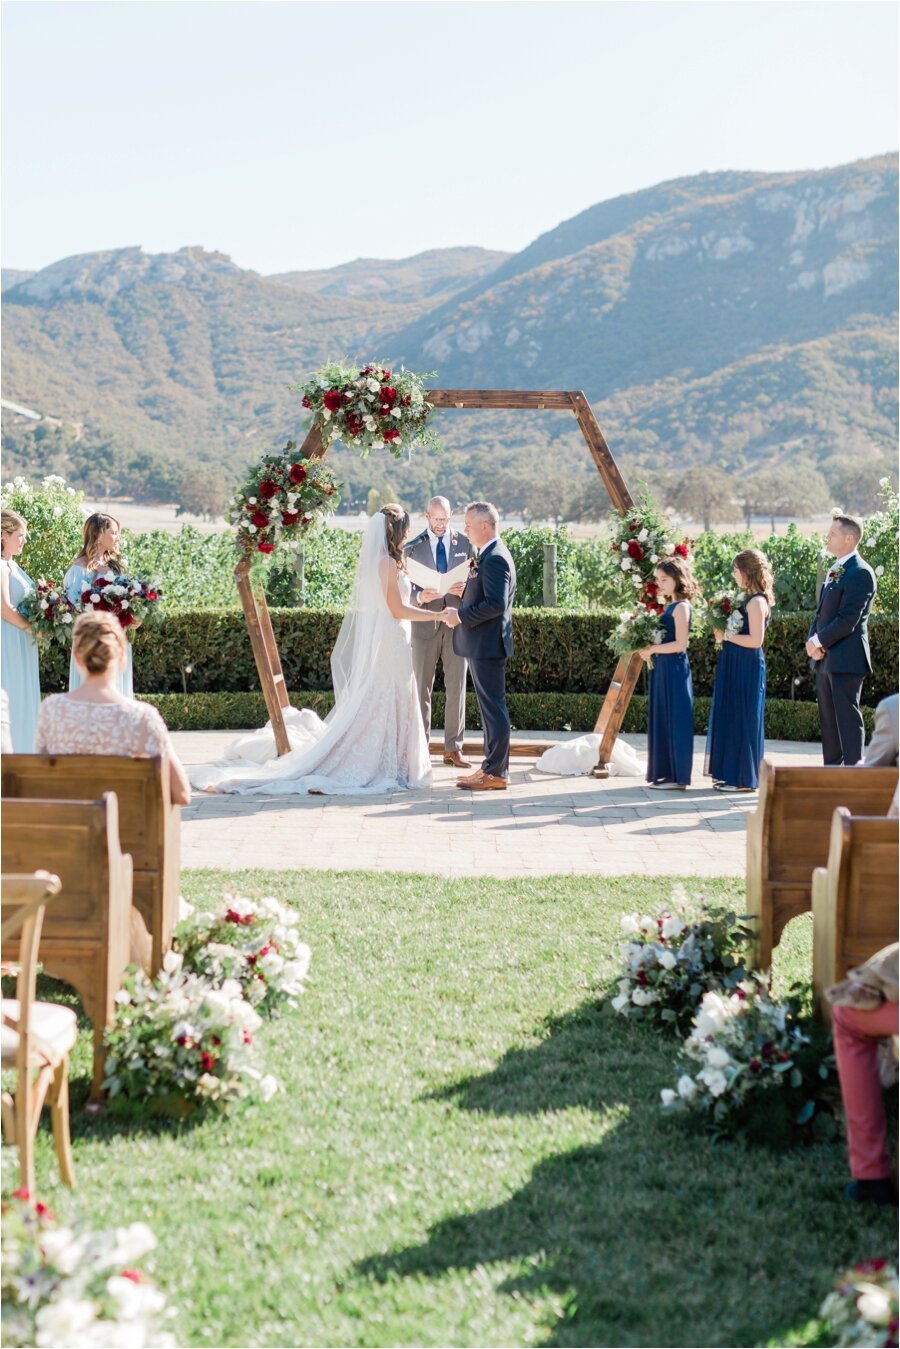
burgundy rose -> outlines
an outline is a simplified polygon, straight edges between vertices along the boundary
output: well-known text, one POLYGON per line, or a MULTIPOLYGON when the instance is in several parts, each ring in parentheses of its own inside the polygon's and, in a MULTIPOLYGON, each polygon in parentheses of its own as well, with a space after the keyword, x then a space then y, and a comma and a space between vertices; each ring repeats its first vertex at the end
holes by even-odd
POLYGON ((387 429, 382 432, 384 442, 389 443, 400 438, 400 432, 396 429, 387 429))
POLYGON ((770 1041, 763 1044, 761 1051, 762 1058, 767 1062, 771 1062, 775 1055, 774 1045, 770 1041))
POLYGON ((312 517, 310 516, 303 516, 301 522, 302 525, 307 525, 311 523, 312 517))
POLYGON ((680 543, 674 546, 674 554, 680 556, 686 559, 688 556, 688 549, 685 543, 680 543))
POLYGON ((244 1029, 242 1032, 242 1042, 246 1045, 252 1044, 252 1035, 248 1030, 244 1029))
POLYGON ((120 624, 123 628, 127 628, 135 624, 136 620, 133 614, 128 611, 121 611, 118 616, 120 624))
POLYGON ((158 598, 158 592, 154 589, 148 589, 146 593, 146 597, 148 601, 155 602, 158 598))
POLYGON ((279 493, 280 489, 278 485, 273 481, 269 479, 265 479, 260 483, 259 490, 260 494, 267 500, 270 500, 279 493))
POLYGON ((731 610, 731 603, 729 599, 725 598, 722 603, 722 610, 725 615, 729 614, 731 610))
POLYGON ((296 524, 300 517, 299 512, 295 512, 283 511, 281 517, 283 526, 292 526, 296 524))
POLYGON ((295 464, 290 467, 289 477, 292 484, 298 485, 303 483, 306 479, 308 475, 307 469, 302 464, 295 464))
POLYGON ((306 409, 312 409, 312 404, 308 396, 309 395, 304 395, 301 401, 302 407, 306 409))
POLYGON ((389 369, 387 369, 382 371, 382 380, 385 382, 389 381, 392 375, 392 371, 389 369))
POLYGON ((397 389, 391 386, 386 386, 381 389, 381 395, 382 411, 389 410, 396 404, 397 398, 397 389))
POLYGON ((629 531, 633 532, 637 531, 638 527, 638 521, 632 520, 629 524, 629 531))
POLYGON ((365 424, 362 419, 354 414, 348 414, 345 421, 347 431, 351 437, 356 437, 362 435, 365 430, 365 424))
POLYGON ((644 551, 640 544, 636 540, 632 540, 628 543, 627 550, 628 556, 634 560, 639 561, 643 560, 644 556, 644 551))
POLYGON ((401 400, 401 406, 404 408, 408 408, 411 404, 412 400, 410 395, 405 395, 401 400))
POLYGON ((340 391, 332 390, 325 393, 323 400, 324 405, 329 411, 334 412, 338 410, 342 405, 342 396, 340 391))
POLYGON ((863 1275, 877 1273, 886 1266, 886 1259, 878 1257, 868 1260, 855 1265, 853 1268, 855 1273, 863 1275))
POLYGON ((210 1072, 214 1067, 216 1063, 216 1057, 205 1051, 203 1051, 201 1055, 201 1062, 204 1072, 210 1072))
POLYGON ((141 1273, 137 1270, 133 1269, 125 1269, 121 1271, 120 1277, 130 1280, 134 1283, 139 1284, 143 1281, 141 1273))
POLYGON ((266 554, 270 553, 274 551, 274 544, 267 542, 260 542, 257 546, 257 551, 266 554))
POLYGON ((646 594, 656 597, 659 591, 658 583, 654 581, 648 581, 645 585, 646 594))
POLYGON ((253 920, 253 915, 249 913, 243 915, 232 909, 228 909, 225 916, 227 921, 237 925, 249 925, 253 920))
POLYGON ((756 1073, 760 1072, 762 1068, 762 1064, 760 1060, 753 1057, 749 1062, 749 1068, 751 1072, 756 1073))
POLYGON ((256 509, 251 516, 251 522, 259 529, 264 529, 268 527, 270 522, 268 514, 256 509))
POLYGON ((637 984, 641 987, 646 987, 649 981, 646 973, 643 968, 639 968, 635 976, 637 984))

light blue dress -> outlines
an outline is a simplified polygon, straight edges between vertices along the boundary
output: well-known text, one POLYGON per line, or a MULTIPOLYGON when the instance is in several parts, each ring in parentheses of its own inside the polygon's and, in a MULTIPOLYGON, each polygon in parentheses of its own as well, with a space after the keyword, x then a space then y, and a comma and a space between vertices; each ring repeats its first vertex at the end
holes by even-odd
MULTIPOLYGON (((2 649, 0 653, 0 683, 8 696, 13 750, 20 753, 33 753, 40 701, 40 686, 38 648, 32 633, 4 620, 2 624, 2 649)), ((12 607, 17 608, 28 595, 34 592, 34 583, 13 559, 5 561, 9 574, 9 594, 12 607)))
MULTIPOLYGON (((66 573, 63 584, 66 595, 72 603, 79 603, 84 591, 96 575, 97 571, 89 571, 79 564, 73 564, 66 573)), ((133 666, 131 645, 126 640, 127 650, 127 660, 116 681, 115 687, 124 697, 133 698, 133 666)), ((75 665, 74 656, 70 657, 69 678, 69 693, 79 687, 83 680, 75 665)))

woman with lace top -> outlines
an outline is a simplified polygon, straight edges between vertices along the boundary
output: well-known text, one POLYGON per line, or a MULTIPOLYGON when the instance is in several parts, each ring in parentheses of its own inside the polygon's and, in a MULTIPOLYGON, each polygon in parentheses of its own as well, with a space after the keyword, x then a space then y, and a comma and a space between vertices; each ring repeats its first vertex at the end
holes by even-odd
POLYGON ((135 757, 168 756, 171 776, 171 797, 176 804, 188 805, 192 796, 185 771, 174 751, 164 722, 155 707, 124 697, 118 686, 129 645, 115 616, 102 612, 80 614, 73 627, 73 659, 80 678, 75 691, 48 697, 41 706, 37 724, 35 752, 57 754, 121 755, 135 757))
MULTIPOLYGON (((85 522, 82 549, 65 574, 63 587, 68 598, 74 605, 80 603, 84 592, 97 576, 109 572, 120 574, 123 570, 123 562, 118 553, 121 528, 119 522, 112 516, 100 512, 92 514, 85 522)), ((125 640, 126 660, 117 673, 116 686, 124 697, 133 699, 133 669, 131 645, 125 640)), ((75 662, 73 651, 69 672, 69 693, 78 688, 82 677, 75 662)))

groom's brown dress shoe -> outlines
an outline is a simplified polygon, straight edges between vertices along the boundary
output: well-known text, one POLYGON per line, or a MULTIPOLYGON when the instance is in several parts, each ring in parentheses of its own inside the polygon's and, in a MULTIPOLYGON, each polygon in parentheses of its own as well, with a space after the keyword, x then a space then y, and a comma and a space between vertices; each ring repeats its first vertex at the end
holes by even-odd
POLYGON ((501 777, 483 773, 477 781, 470 778, 457 780, 457 788, 474 791, 483 791, 506 790, 508 786, 507 779, 501 777))
POLYGON ((443 764, 453 766, 460 768, 472 768, 471 761, 465 759, 458 750, 453 752, 444 752, 443 757, 443 764))

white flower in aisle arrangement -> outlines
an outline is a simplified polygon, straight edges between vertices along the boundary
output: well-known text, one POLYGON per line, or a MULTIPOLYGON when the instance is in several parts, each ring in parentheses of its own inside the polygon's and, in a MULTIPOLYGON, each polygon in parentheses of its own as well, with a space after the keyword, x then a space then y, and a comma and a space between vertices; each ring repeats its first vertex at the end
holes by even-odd
POLYGON ((178 925, 175 934, 176 945, 189 969, 215 982, 231 979, 238 982, 246 999, 259 1011, 269 1014, 280 1005, 295 1006, 309 971, 310 949, 299 937, 297 913, 272 896, 251 900, 227 894, 221 905, 211 913, 195 913, 178 925))
POLYGON ((841 1346, 873 1346, 877 1349, 886 1349, 897 1344, 900 1309, 898 1302, 898 1277, 896 1268, 883 1258, 875 1258, 857 1264, 840 1275, 819 1309, 820 1333, 815 1342, 841 1346))

